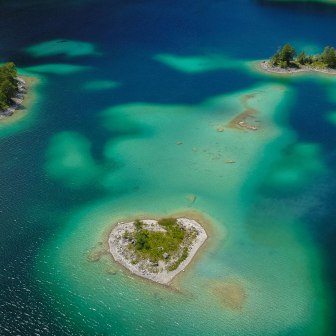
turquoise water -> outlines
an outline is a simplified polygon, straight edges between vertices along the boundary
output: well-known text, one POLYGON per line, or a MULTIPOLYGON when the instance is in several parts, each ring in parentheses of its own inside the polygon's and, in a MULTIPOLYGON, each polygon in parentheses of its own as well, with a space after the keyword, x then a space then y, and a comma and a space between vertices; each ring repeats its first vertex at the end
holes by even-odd
POLYGON ((279 45, 288 41, 301 48, 318 50, 333 42, 334 12, 324 12, 323 7, 269 6, 264 3, 245 0, 232 2, 150 1, 120 3, 88 0, 63 3, 31 1, 3 2, 0 36, 4 46, 1 58, 14 60, 25 73, 38 77, 33 106, 23 120, 0 127, 1 165, 1 211, 0 334, 7 335, 279 335, 333 335, 335 269, 333 263, 335 251, 333 243, 335 210, 335 103, 336 81, 333 77, 305 75, 290 78, 258 73, 252 61, 269 56, 279 45), (131 275, 105 253, 108 233, 118 220, 137 217, 165 216, 183 214, 199 219, 209 232, 209 239, 192 264, 166 288, 131 275), (257 131, 240 130, 232 126, 233 119, 247 110, 255 114, 248 120, 259 126, 257 131), (90 261, 90 256, 101 254, 99 261, 90 261), (317 21, 322 31, 314 29, 317 21))

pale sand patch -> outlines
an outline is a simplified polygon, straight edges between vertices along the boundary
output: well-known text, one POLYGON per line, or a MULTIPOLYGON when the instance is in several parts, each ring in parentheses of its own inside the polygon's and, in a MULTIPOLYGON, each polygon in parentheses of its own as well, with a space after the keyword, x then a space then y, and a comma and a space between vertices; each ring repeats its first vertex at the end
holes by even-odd
MULTIPOLYGON (((187 258, 178 266, 176 270, 170 271, 167 270, 164 264, 161 264, 158 272, 153 272, 150 266, 150 263, 144 263, 132 264, 131 260, 128 255, 127 250, 128 242, 122 237, 126 230, 131 231, 134 229, 134 221, 125 223, 121 222, 116 225, 111 232, 108 240, 110 253, 111 253, 114 259, 134 274, 161 284, 167 284, 178 274, 186 268, 193 258, 198 250, 203 244, 207 238, 206 232, 202 226, 199 223, 192 219, 186 218, 177 218, 177 222, 187 230, 194 229, 196 230, 197 234, 193 241, 192 241, 188 247, 189 252, 187 258)), ((157 230, 161 230, 157 220, 150 220, 146 219, 141 221, 147 226, 157 230)))
POLYGON ((189 194, 185 196, 186 199, 191 205, 194 204, 197 199, 197 196, 194 194, 189 194))
POLYGON ((256 93, 247 94, 242 96, 240 100, 242 105, 244 109, 244 111, 235 116, 228 124, 227 127, 232 128, 234 128, 240 130, 254 130, 254 131, 259 129, 259 124, 257 127, 254 122, 255 115, 259 112, 256 109, 252 108, 248 105, 249 100, 255 97, 258 93, 259 92, 254 92, 256 93))
POLYGON ((100 260, 103 256, 108 254, 108 250, 104 244, 103 242, 98 242, 93 248, 88 251, 87 258, 88 261, 92 262, 96 262, 100 260))
POLYGON ((242 310, 243 306, 246 299, 246 292, 242 284, 235 280, 230 280, 225 282, 219 283, 215 283, 213 286, 213 292, 215 295, 221 302, 226 307, 232 310, 242 310))

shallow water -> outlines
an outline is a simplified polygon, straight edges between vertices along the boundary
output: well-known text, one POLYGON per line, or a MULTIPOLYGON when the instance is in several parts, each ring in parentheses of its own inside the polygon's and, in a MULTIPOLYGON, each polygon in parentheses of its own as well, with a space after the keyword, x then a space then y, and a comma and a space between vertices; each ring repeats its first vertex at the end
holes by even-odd
POLYGON ((336 178, 335 125, 335 101, 336 83, 334 78, 306 75, 289 78, 259 73, 251 68, 251 60, 266 58, 280 45, 288 41, 301 48, 317 50, 333 42, 335 14, 307 6, 303 11, 246 0, 231 2, 229 11, 227 2, 162 1, 118 2, 99 0, 64 3, 31 1, 3 2, 0 35, 3 47, 2 60, 12 59, 25 71, 40 79, 31 113, 19 123, 0 128, 0 146, 3 158, 0 165, 1 185, 0 334, 103 335, 333 335, 335 269, 333 263, 334 206, 336 178), (117 220, 139 216, 166 216, 179 213, 188 214, 204 222, 211 238, 186 272, 175 279, 169 289, 132 276, 111 260, 103 251, 109 230, 117 220), (232 128, 232 120, 246 110, 255 113, 247 120, 259 126, 257 132, 232 128), (103 253, 98 262, 89 261, 91 253, 103 253))

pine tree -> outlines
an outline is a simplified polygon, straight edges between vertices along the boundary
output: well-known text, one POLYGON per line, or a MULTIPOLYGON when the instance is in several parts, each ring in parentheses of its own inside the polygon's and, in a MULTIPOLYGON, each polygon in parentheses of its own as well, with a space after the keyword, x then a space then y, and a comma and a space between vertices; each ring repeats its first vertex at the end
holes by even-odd
POLYGON ((6 98, 6 103, 9 104, 10 104, 11 98, 15 96, 16 90, 16 86, 7 78, 5 78, 0 84, 0 91, 3 92, 6 98))
POLYGON ((336 66, 336 55, 335 50, 333 47, 329 49, 329 51, 326 61, 327 67, 331 68, 335 68, 336 66))
POLYGON ((294 48, 289 44, 288 43, 284 45, 284 46, 280 52, 280 61, 285 62, 287 62, 288 65, 292 62, 296 54, 296 52, 294 48))
POLYGON ((17 91, 18 86, 16 76, 17 78, 17 72, 15 64, 12 62, 8 62, 10 63, 5 63, 4 65, 0 66, 0 109, 5 109, 12 103, 11 100, 15 95, 17 91))
POLYGON ((275 65, 279 65, 280 59, 280 53, 278 52, 276 52, 271 58, 270 60, 271 64, 277 66, 275 65))
POLYGON ((303 51, 298 55, 297 60, 301 65, 304 65, 307 61, 307 57, 304 51, 303 51))
POLYGON ((7 99, 4 93, 0 91, 0 110, 4 110, 9 107, 9 104, 7 103, 7 99))
POLYGON ((328 46, 326 47, 325 47, 323 52, 320 56, 320 59, 322 62, 327 64, 328 63, 328 59, 330 50, 330 47, 328 46))

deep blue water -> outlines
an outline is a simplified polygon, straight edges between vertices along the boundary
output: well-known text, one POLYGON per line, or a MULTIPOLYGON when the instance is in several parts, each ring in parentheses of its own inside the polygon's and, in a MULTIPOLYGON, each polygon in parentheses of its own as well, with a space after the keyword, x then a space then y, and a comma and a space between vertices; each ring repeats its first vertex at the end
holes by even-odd
MULTIPOLYGON (((68 189, 47 177, 44 170, 46 145, 50 137, 60 131, 77 131, 87 136, 93 143, 93 154, 97 161, 102 160, 102 147, 108 137, 94 122, 96 113, 112 106, 139 101, 164 104, 196 104, 219 94, 239 91, 257 82, 272 82, 268 77, 259 78, 243 71, 229 69, 190 75, 174 71, 154 60, 153 55, 163 53, 179 55, 222 54, 245 60, 265 58, 286 41, 322 47, 334 44, 336 11, 322 6, 272 6, 253 0, 220 1, 162 1, 93 1, 65 3, 52 2, 38 3, 29 0, 22 2, 0 1, 0 30, 1 60, 14 60, 21 68, 50 63, 68 63, 93 67, 89 70, 67 76, 46 75, 46 84, 41 88, 38 119, 31 128, 0 140, 2 159, 0 163, 1 204, 0 221, 0 335, 36 335, 39 328, 40 334, 61 335, 94 334, 94 320, 79 325, 73 317, 63 316, 59 311, 48 308, 54 294, 39 291, 39 284, 33 276, 32 269, 40 249, 66 225, 52 215, 65 208, 69 211, 105 195, 106 191, 90 186, 83 190, 68 189), (21 50, 34 44, 55 39, 79 40, 92 42, 103 55, 99 57, 89 55, 74 59, 59 55, 36 59, 21 50), (81 83, 94 77, 98 79, 110 78, 123 84, 109 93, 99 91, 83 92, 81 83)), ((333 295, 331 304, 335 305, 336 289, 336 272, 334 261, 336 250, 334 243, 335 232, 336 140, 335 126, 326 121, 325 116, 329 111, 336 110, 336 104, 329 101, 322 84, 312 79, 301 81, 292 80, 288 83, 296 91, 296 100, 289 117, 289 126, 296 131, 297 141, 318 143, 329 172, 327 180, 315 182, 323 185, 324 210, 312 209, 313 215, 306 218, 308 229, 325 259, 325 283, 333 295)), ((274 202, 294 196, 278 194, 272 190, 274 202)), ((260 199, 269 195, 269 190, 261 184, 260 199)), ((124 135, 116 132, 115 139, 124 135)), ((109 169, 118 169, 117 164, 109 169)), ((142 132, 135 127, 134 132, 142 132)), ((333 318, 335 309, 331 307, 333 318)))

